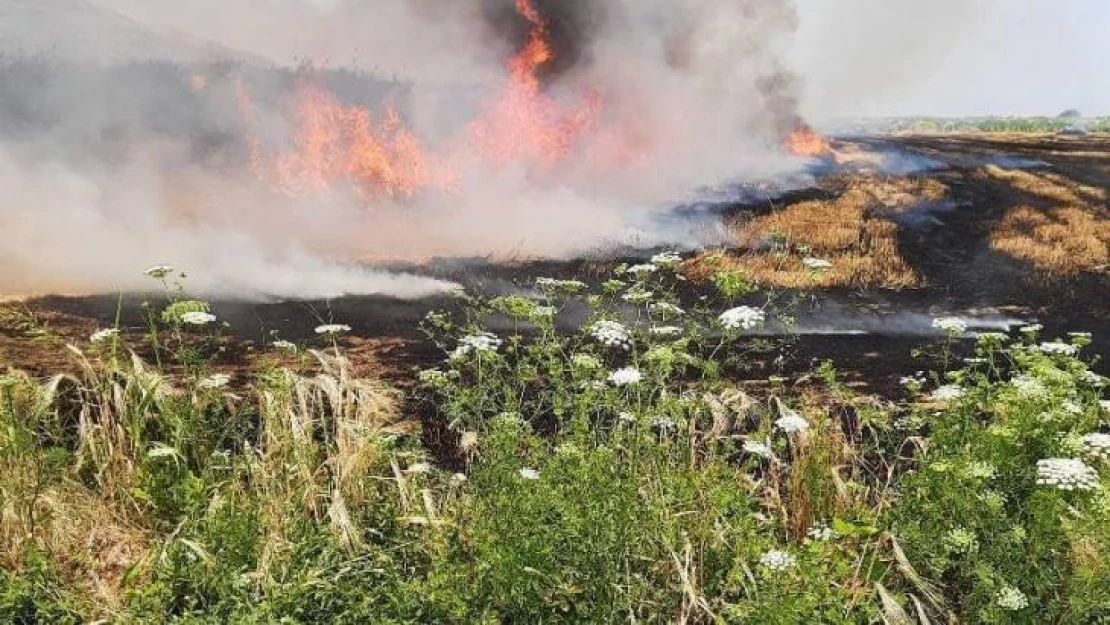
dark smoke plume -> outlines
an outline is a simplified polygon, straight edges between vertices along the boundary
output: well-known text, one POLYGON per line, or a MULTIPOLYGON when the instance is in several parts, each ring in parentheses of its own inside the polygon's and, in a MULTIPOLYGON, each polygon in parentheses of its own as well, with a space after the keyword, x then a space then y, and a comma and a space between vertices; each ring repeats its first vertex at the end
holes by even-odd
MULTIPOLYGON (((549 41, 555 56, 554 60, 542 69, 542 77, 549 80, 572 68, 589 62, 589 42, 597 35, 607 13, 605 5, 597 0, 532 0, 532 5, 545 20, 549 41)), ((526 43, 531 26, 517 9, 515 0, 483 0, 482 16, 494 37, 504 38, 513 49, 520 49, 526 43)))

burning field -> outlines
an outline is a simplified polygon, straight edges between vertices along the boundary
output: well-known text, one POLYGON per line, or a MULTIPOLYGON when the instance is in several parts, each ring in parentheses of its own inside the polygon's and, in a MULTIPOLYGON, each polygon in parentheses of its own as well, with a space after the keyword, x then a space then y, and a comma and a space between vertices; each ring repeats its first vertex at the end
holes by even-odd
MULTIPOLYGON (((449 54, 406 43, 420 78, 389 78, 310 61, 290 67, 187 41, 168 60, 95 62, 31 55, 0 57, 0 209, 6 228, 0 268, 0 622, 217 622, 1096 622, 1110 614, 1110 411, 1104 355, 1110 347, 1110 136, 1101 133, 823 132, 802 114, 799 77, 788 71, 780 49, 799 25, 791 2, 516 0, 409 3, 382 3, 382 23, 439 40, 449 54)), ((118 18, 112 30, 150 46, 118 18)))

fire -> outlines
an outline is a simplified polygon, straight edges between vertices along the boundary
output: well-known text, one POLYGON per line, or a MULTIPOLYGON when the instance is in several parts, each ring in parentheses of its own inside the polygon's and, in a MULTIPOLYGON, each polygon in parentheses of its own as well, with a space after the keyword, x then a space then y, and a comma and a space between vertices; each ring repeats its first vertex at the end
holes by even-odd
POLYGON ((344 106, 335 95, 319 87, 301 87, 295 111, 296 132, 286 148, 268 154, 258 137, 255 111, 241 85, 237 86, 239 105, 249 127, 252 166, 258 174, 284 192, 297 196, 322 192, 346 185, 353 186, 363 198, 412 196, 423 191, 450 192, 457 187, 456 162, 478 160, 495 169, 513 163, 538 176, 567 161, 574 149, 582 150, 593 165, 615 152, 613 137, 597 131, 604 100, 599 93, 584 93, 577 102, 568 104, 545 94, 539 73, 554 57, 546 21, 529 0, 515 0, 516 10, 530 26, 526 44, 506 63, 506 84, 467 127, 465 135, 435 150, 428 147, 404 124, 398 111, 388 109, 378 115, 360 107, 344 106), (587 139, 591 134, 600 138, 593 147, 587 139))
POLYGON ((516 0, 516 11, 531 24, 527 42, 521 51, 508 62, 509 83, 480 118, 470 125, 470 142, 481 155, 497 166, 512 162, 522 162, 543 171, 556 166, 596 123, 602 106, 602 98, 596 93, 587 93, 581 106, 565 106, 542 93, 539 73, 543 66, 555 58, 548 40, 547 24, 528 0, 516 0))
POLYGON ((331 92, 312 87, 302 87, 297 114, 299 132, 292 149, 273 158, 271 164, 284 190, 294 194, 310 191, 322 192, 350 181, 364 197, 390 196, 409 197, 419 190, 431 186, 441 179, 434 174, 425 150, 416 136, 403 125, 399 113, 389 108, 376 117, 364 108, 343 106, 331 92))
POLYGON ((828 140, 816 132, 805 123, 798 123, 786 140, 786 146, 794 155, 808 157, 818 157, 832 153, 832 147, 828 140))

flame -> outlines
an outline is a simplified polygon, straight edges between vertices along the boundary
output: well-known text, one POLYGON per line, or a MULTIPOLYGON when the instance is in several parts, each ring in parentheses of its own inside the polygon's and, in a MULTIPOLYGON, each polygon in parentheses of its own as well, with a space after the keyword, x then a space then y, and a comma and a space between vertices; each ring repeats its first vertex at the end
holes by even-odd
POLYGON ((542 171, 551 169, 563 160, 584 135, 595 126, 602 106, 602 97, 595 92, 585 94, 581 104, 574 106, 564 105, 542 93, 539 71, 555 58, 548 39, 548 25, 529 0, 516 0, 516 10, 531 25, 525 47, 506 64, 510 81, 481 117, 470 125, 470 141, 479 153, 496 165, 503 165, 510 162, 522 162, 542 171))
POLYGON ((515 0, 516 12, 530 24, 526 44, 506 63, 506 85, 480 109, 481 114, 467 125, 465 135, 436 150, 424 145, 404 124, 399 113, 389 108, 377 115, 361 107, 343 105, 335 95, 319 87, 303 86, 298 91, 294 116, 296 132, 286 148, 267 153, 258 135, 257 113, 241 84, 236 84, 239 108, 247 122, 252 169, 283 192, 296 196, 324 192, 346 185, 353 187, 366 199, 384 196, 406 198, 427 190, 452 193, 458 186, 457 163, 477 160, 494 169, 515 164, 539 176, 568 161, 573 151, 580 148, 593 166, 609 161, 630 160, 611 133, 597 132, 604 99, 599 92, 584 92, 576 102, 567 103, 545 94, 539 72, 555 58, 546 21, 529 0, 515 0))
POLYGON ((832 146, 826 138, 817 133, 805 123, 799 123, 787 138, 785 143, 788 150, 797 156, 810 157, 818 157, 832 153, 832 146))

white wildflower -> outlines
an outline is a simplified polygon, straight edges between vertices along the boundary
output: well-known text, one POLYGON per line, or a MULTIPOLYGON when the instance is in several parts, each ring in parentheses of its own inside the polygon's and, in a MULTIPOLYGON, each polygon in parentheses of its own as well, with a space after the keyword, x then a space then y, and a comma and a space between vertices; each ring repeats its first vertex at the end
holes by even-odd
POLYGON ((144 274, 149 277, 157 279, 163 279, 169 275, 174 271, 173 267, 169 265, 156 265, 145 270, 144 274))
POLYGON ((1043 353, 1050 354, 1072 356, 1078 354, 1079 350, 1078 346, 1060 341, 1054 341, 1050 342, 1043 342, 1036 348, 1043 353))
POLYGON ((519 470, 519 474, 523 479, 530 480, 538 480, 540 476, 539 472, 533 469, 529 468, 523 468, 519 470))
POLYGON ((926 379, 925 374, 920 371, 911 376, 904 376, 900 378, 900 384, 910 390, 915 392, 921 389, 921 387, 925 385, 926 379))
POLYGON ((649 333, 654 336, 665 337, 681 335, 683 332, 683 328, 678 326, 658 326, 650 328, 649 333))
POLYGON ((676 423, 674 419, 670 417, 662 416, 664 417, 657 417, 652 420, 652 427, 658 430, 666 432, 673 431, 676 427, 676 423))
POLYGON ((968 326, 964 320, 958 317, 943 317, 932 320, 932 327, 942 331, 952 336, 958 336, 967 332, 968 326))
POLYGON ((424 384, 435 385, 439 385, 447 382, 449 378, 446 373, 438 369, 429 369, 420 371, 417 375, 418 380, 424 384))
POLYGON ((1037 484, 1056 488, 1067 491, 1076 490, 1092 490, 1098 486, 1098 474, 1094 469, 1079 459, 1053 458, 1037 461, 1037 484))
POLYGON ((348 325, 342 324, 326 324, 315 327, 315 333, 320 336, 335 337, 350 332, 352 328, 348 325))
POLYGON ((837 533, 825 524, 822 523, 811 526, 807 531, 807 536, 811 539, 817 541, 827 541, 837 537, 837 533))
POLYGON ((587 285, 583 282, 575 280, 561 280, 544 277, 536 278, 536 285, 538 288, 545 289, 569 292, 576 292, 585 289, 587 285))
POLYGON ((462 473, 454 473, 450 479, 451 483, 458 485, 458 484, 462 484, 466 483, 468 479, 466 475, 462 473))
POLYGON ((631 274, 638 277, 642 277, 654 273, 659 269, 655 264, 639 264, 631 266, 626 269, 626 273, 631 274))
POLYGON ((217 390, 225 387, 231 382, 231 376, 227 374, 214 374, 200 380, 197 385, 198 388, 204 390, 217 390))
POLYGON ((618 414, 618 420, 628 423, 634 423, 637 421, 637 417, 633 412, 623 411, 618 414))
POLYGON ((1039 332, 1043 329, 1043 325, 1039 324, 1030 324, 1019 328, 1019 332, 1027 334, 1034 334, 1039 332))
POLYGON ((1011 385, 1014 386, 1020 396, 1027 397, 1035 397, 1047 393, 1047 389, 1041 381, 1034 377, 1028 374, 1021 374, 1011 379, 1011 385))
POLYGON ((1026 595, 1016 588, 1009 586, 1004 586, 997 594, 995 600, 996 605, 1004 610, 1013 611, 1019 611, 1025 609, 1029 604, 1026 595))
POLYGON ((1081 406, 1077 403, 1070 400, 1066 400, 1062 402, 1060 407, 1062 411, 1071 415, 1078 415, 1082 414, 1083 410, 1081 406))
POLYGON ((1085 435, 1080 440, 1084 450, 1089 454, 1096 456, 1105 460, 1110 460, 1110 434, 1098 432, 1085 435))
POLYGON ((654 293, 649 290, 634 287, 621 296, 623 300, 630 303, 644 303, 649 301, 654 297, 654 293))
POLYGON ((1101 388, 1106 386, 1107 382, 1106 378, 1099 374, 1089 370, 1086 370, 1079 374, 1080 380, 1094 388, 1101 388))
POLYGON ((787 434, 793 434, 803 432, 809 428, 809 424, 807 420, 794 411, 790 410, 781 417, 775 421, 775 426, 787 434))
POLYGON ((533 314, 537 317, 544 318, 553 318, 557 313, 557 308, 551 306, 536 305, 533 310, 533 314))
POLYGON ((451 354, 451 359, 461 359, 473 352, 482 353, 489 353, 494 352, 502 345, 502 340, 490 333, 481 333, 462 337, 459 341, 459 345, 451 354))
POLYGON ((651 264, 659 267, 668 268, 676 266, 681 263, 682 259, 677 253, 669 251, 654 255, 650 260, 651 264))
POLYGON ((726 329, 733 330, 739 329, 750 330, 762 325, 765 321, 765 312, 759 309, 746 306, 740 306, 726 311, 719 316, 719 321, 726 329))
POLYGON ((213 315, 206 312, 193 311, 191 312, 186 312, 181 315, 181 321, 186 324, 200 326, 206 325, 216 321, 217 318, 213 315))
POLYGON ((834 265, 829 261, 824 259, 812 257, 807 257, 802 260, 803 265, 808 269, 815 271, 822 271, 831 269, 834 265))
POLYGON ((768 569, 775 571, 784 571, 793 568, 796 564, 796 560, 794 556, 784 551, 778 550, 770 550, 763 554, 760 559, 760 564, 768 569))
POLYGON ((653 302, 649 307, 650 311, 659 315, 664 318, 676 318, 685 314, 684 310, 676 305, 668 302, 653 302))
POLYGON ((979 342, 988 343, 1002 343, 1009 339, 1008 335, 1000 332, 983 332, 976 335, 979 342))
POLYGON ((593 324, 590 329, 590 334, 599 342, 608 347, 624 349, 630 349, 631 345, 631 337, 627 328, 619 322, 607 320, 602 320, 593 324))
POLYGON ((965 468, 965 476, 976 479, 991 479, 996 475, 997 469, 991 464, 984 461, 973 461, 965 468))
POLYGON ((297 345, 289 341, 283 340, 277 340, 270 345, 277 350, 292 352, 298 351, 297 345))
POLYGON ((754 440, 744 440, 742 447, 743 452, 767 459, 773 458, 773 450, 767 442, 754 440))
POLYGON ((615 386, 621 387, 622 386, 635 385, 641 382, 643 377, 640 371, 631 367, 627 367, 615 371, 610 374, 608 378, 609 382, 615 386))
POLYGON ((964 396, 965 392, 963 388, 955 384, 950 384, 939 387, 930 395, 930 399, 934 401, 943 402, 955 400, 964 396))
POLYGON ((115 338, 119 336, 119 329, 109 328, 111 329, 104 329, 94 332, 89 339, 91 343, 101 343, 115 338))
POLYGON ((523 423, 523 417, 519 412, 513 411, 503 411, 494 416, 494 421, 507 424, 518 425, 523 423))

